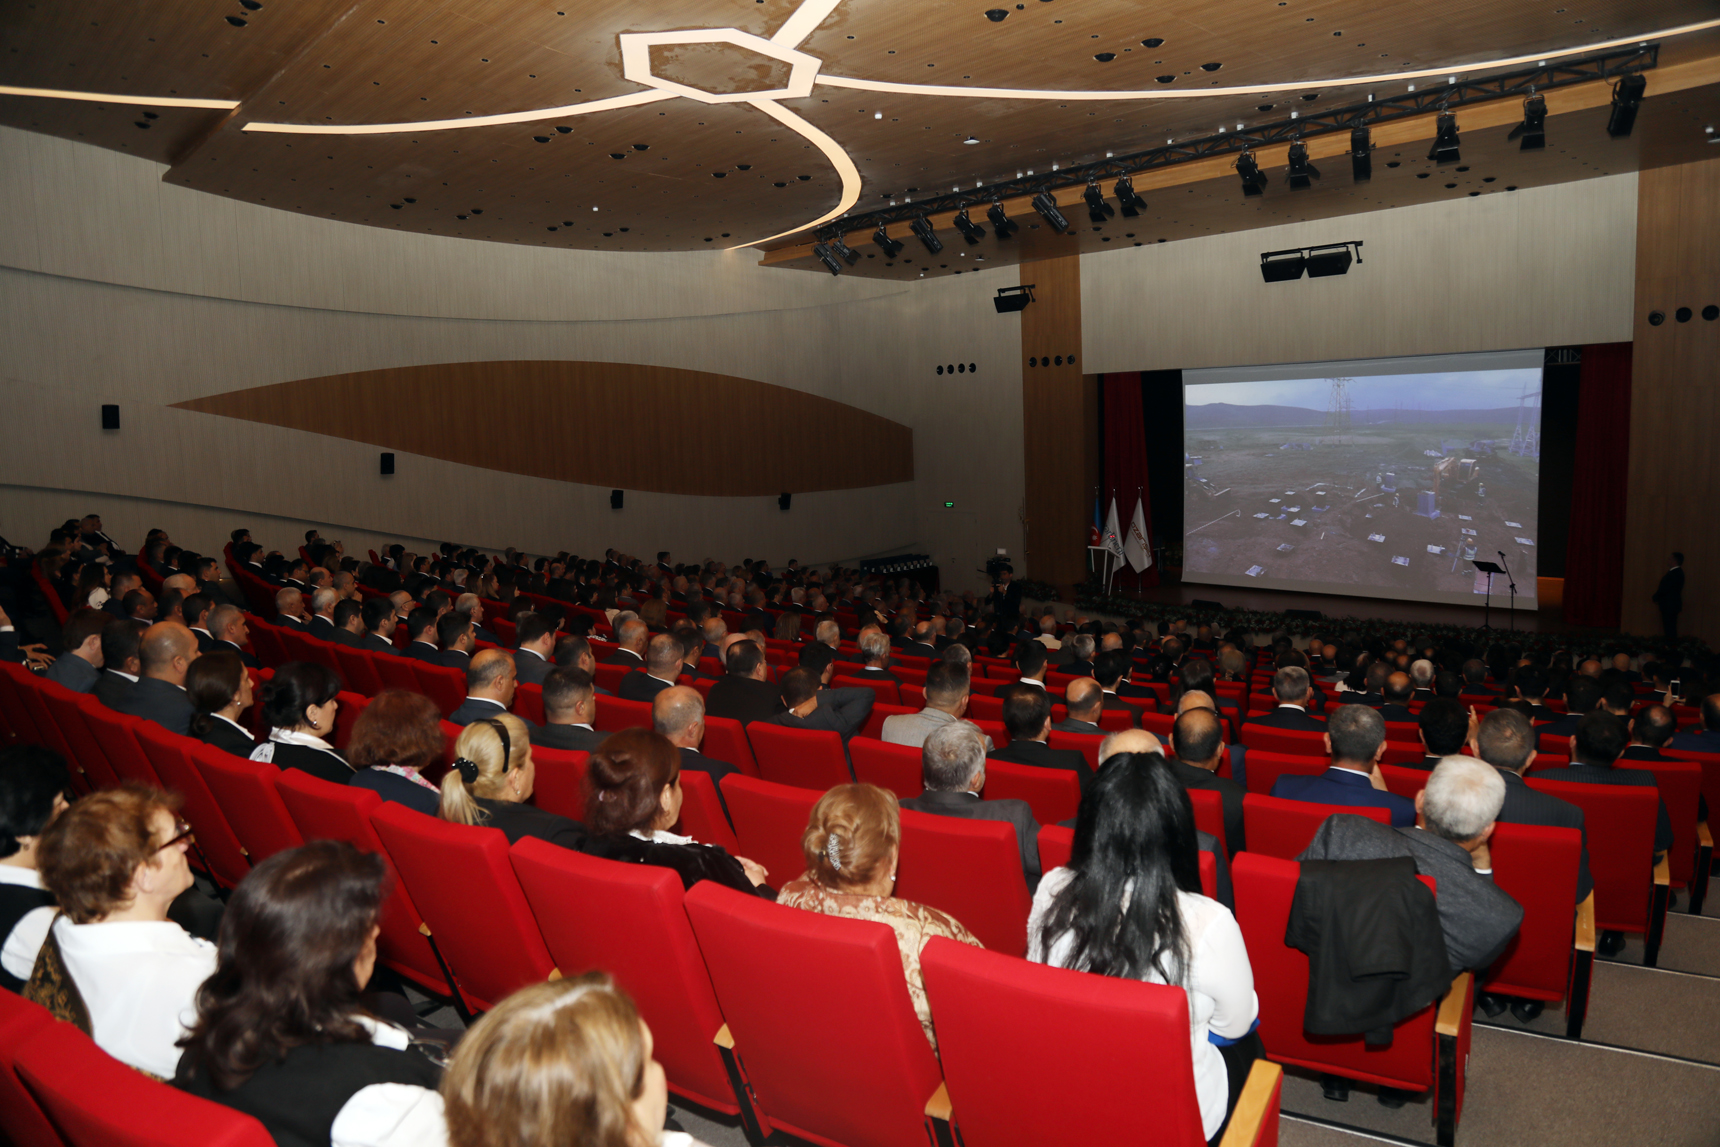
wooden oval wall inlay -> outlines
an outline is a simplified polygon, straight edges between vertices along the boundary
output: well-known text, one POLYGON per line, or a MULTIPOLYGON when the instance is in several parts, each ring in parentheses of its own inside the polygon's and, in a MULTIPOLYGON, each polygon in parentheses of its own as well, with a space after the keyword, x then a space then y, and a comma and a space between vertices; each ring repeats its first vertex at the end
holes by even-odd
POLYGON ((914 479, 912 429, 841 402, 771 384, 707 372, 635 364, 557 361, 498 361, 421 365, 333 375, 205 396, 175 404, 179 408, 316 433, 494 470, 607 487, 679 494, 745 496, 869 487, 914 479))

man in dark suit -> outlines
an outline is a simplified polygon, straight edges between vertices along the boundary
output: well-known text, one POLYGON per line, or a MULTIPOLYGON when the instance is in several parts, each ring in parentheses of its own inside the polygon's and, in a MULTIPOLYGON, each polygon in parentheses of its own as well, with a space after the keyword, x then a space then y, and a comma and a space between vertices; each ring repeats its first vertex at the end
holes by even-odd
POLYGON ((512 703, 517 685, 513 660, 504 650, 486 648, 472 657, 466 669, 467 696, 448 718, 451 723, 464 726, 482 718, 493 717, 508 709, 512 703))
POLYGON ((1683 751, 1705 753, 1720 753, 1720 692, 1705 697, 1701 704, 1702 726, 1700 731, 1678 732, 1671 747, 1683 751))
POLYGON ((1269 713, 1248 719, 1247 724, 1286 729, 1324 731, 1328 723, 1308 714, 1306 707, 1311 696, 1310 679, 1306 670, 1298 666, 1291 666, 1279 670, 1274 674, 1272 691, 1279 704, 1269 713))
POLYGON ((1066 640, 1060 652, 1067 654, 1067 658, 1059 667, 1059 672, 1080 676, 1091 676, 1094 672, 1095 640, 1091 634, 1077 633, 1066 640))
POLYGON ((436 641, 439 619, 437 609, 427 605, 420 605, 410 612, 407 623, 409 642, 402 651, 403 656, 434 665, 440 665, 440 649, 436 641))
POLYGON ((372 598, 365 599, 361 607, 360 617, 363 633, 356 643, 356 647, 369 652, 397 656, 401 655, 393 643, 393 635, 397 624, 393 605, 387 598, 372 598))
POLYGON ((1332 805, 1384 808, 1390 813, 1392 826, 1405 827, 1415 824, 1415 804, 1387 790, 1377 765, 1385 750, 1385 725, 1377 712, 1363 705, 1340 705, 1328 721, 1325 742, 1333 764, 1323 773, 1313 776, 1286 774, 1277 779, 1270 794, 1274 797, 1332 805))
POLYGON ((1462 670, 1463 683, 1462 690, 1465 695, 1498 696, 1500 691, 1486 684, 1488 670, 1486 663, 1478 659, 1471 659, 1463 663, 1462 670))
POLYGON ((127 612, 124 603, 126 595, 142 587, 141 576, 132 571, 115 572, 110 578, 109 597, 101 608, 115 618, 126 618, 127 612))
POLYGON ((172 622, 160 622, 145 631, 140 642, 141 675, 118 711, 152 720, 172 732, 188 736, 190 721, 196 709, 185 693, 184 682, 188 666, 198 657, 196 640, 185 626, 172 622))
POLYGON ((1663 575, 1652 598, 1653 602, 1659 607, 1666 639, 1672 642, 1678 641, 1678 618, 1683 606, 1682 596, 1686 577, 1681 566, 1685 555, 1676 551, 1672 555, 1672 566, 1663 575))
POLYGON ((1014 583, 1012 566, 1002 566, 985 602, 994 612, 997 625, 1006 629, 1020 622, 1022 590, 1019 584, 1014 583))
POLYGON ((662 691, 674 686, 682 663, 682 649, 679 639, 672 634, 663 633, 652 636, 647 648, 647 666, 643 669, 633 669, 623 676, 617 688, 617 695, 626 700, 650 702, 662 691))
POLYGON ((102 633, 103 670, 92 692, 98 701, 111 710, 124 712, 141 674, 140 647, 143 629, 126 619, 112 618, 105 623, 102 633))
POLYGON ((334 634, 338 627, 333 617, 333 612, 340 599, 336 591, 331 588, 315 590, 311 596, 312 615, 306 626, 307 635, 325 641, 335 641, 334 634))
POLYGON ((1048 656, 1046 649, 1040 642, 1029 640, 1021 643, 1017 646, 1014 655, 1014 662, 1019 674, 1021 683, 1046 689, 1043 679, 1047 670, 1048 656))
POLYGON ((915 627, 913 640, 904 644, 899 651, 902 655, 932 659, 938 656, 935 640, 937 633, 937 625, 933 620, 920 621, 915 627))
POLYGON ((1676 722, 1670 709, 1658 704, 1645 707, 1629 724, 1632 739, 1621 755, 1622 760, 1664 761, 1669 760, 1660 750, 1670 742, 1676 730, 1676 722))
POLYGON ((616 632, 618 648, 604 663, 624 666, 630 669, 644 669, 646 664, 645 655, 650 630, 645 622, 635 617, 622 622, 616 632))
POLYGON ((1003 821, 1014 826, 1024 875, 1030 893, 1037 888, 1041 873, 1037 842, 1038 825, 1027 802, 1020 800, 984 800, 980 795, 985 783, 986 756, 983 733, 969 721, 954 721, 931 732, 922 747, 922 776, 924 791, 920 796, 901 801, 901 807, 919 812, 973 820, 1003 821))
POLYGON ((305 632, 308 623, 307 610, 302 592, 295 587, 282 587, 275 595, 277 614, 270 624, 280 627, 287 627, 299 632, 305 632))
POLYGON ((726 654, 727 674, 713 686, 705 701, 708 715, 738 720, 744 725, 753 721, 764 721, 783 711, 785 707, 778 689, 770 683, 763 647, 752 641, 740 640, 732 642, 726 654))
POLYGON ((182 604, 181 615, 199 643, 199 653, 210 652, 216 647, 216 640, 208 624, 209 615, 215 607, 217 599, 202 591, 186 596, 182 604))
POLYGON ((1217 770, 1227 757, 1223 724, 1213 710, 1192 707, 1176 718, 1172 734, 1172 747, 1176 757, 1166 759, 1172 771, 1185 788, 1216 791, 1222 800, 1226 851, 1232 855, 1245 847, 1243 805, 1244 787, 1232 778, 1217 776, 1217 770))
POLYGON ((1131 713, 1131 720, 1137 724, 1145 706, 1150 706, 1157 712, 1158 698, 1156 692, 1143 686, 1135 685, 1130 679, 1132 660, 1121 648, 1104 651, 1094 658, 1094 675, 1104 693, 1103 706, 1105 710, 1128 709, 1131 713))
POLYGON ((527 611, 518 615, 515 622, 517 648, 513 655, 519 684, 541 685, 555 666, 551 660, 556 638, 555 629, 544 615, 534 611, 527 611))
POLYGON ((1579 723, 1583 717, 1598 708, 1604 692, 1599 682, 1593 678, 1581 675, 1572 675, 1566 689, 1566 714, 1553 722, 1539 726, 1537 730, 1538 735, 1560 738, 1574 736, 1579 723))
POLYGON ((1418 767, 1430 771, 1446 756, 1463 753, 1474 732, 1471 714, 1460 702, 1452 698, 1441 697, 1428 701, 1416 719, 1420 739, 1425 751, 1424 759, 1418 767))
POLYGON ((437 639, 442 651, 436 661, 439 665, 465 671, 469 668, 476 645, 476 636, 470 620, 455 610, 442 615, 436 624, 437 639))
POLYGON ((1091 735, 1098 735, 1104 733, 1098 722, 1101 713, 1104 694, 1097 681, 1089 677, 1083 677, 1069 683, 1065 691, 1066 719, 1053 725, 1054 731, 1091 735))
POLYGON ((887 637, 880 632, 870 631, 859 637, 858 646, 864 661, 864 667, 843 675, 865 680, 882 680, 900 683, 900 679, 890 669, 891 646, 887 637))
POLYGON ((1377 709, 1385 722, 1400 723, 1415 723, 1416 715, 1409 710, 1408 704, 1412 697, 1414 689, 1412 678, 1406 673, 1392 673, 1386 679, 1383 689, 1383 702, 1377 709))
POLYGON ((334 643, 355 648, 359 647, 365 632, 362 613, 363 607, 360 601, 355 599, 345 599, 337 601, 332 614, 334 629, 331 639, 334 643))
POLYGON ((1546 706, 1544 702, 1548 687, 1546 673, 1533 666, 1521 668, 1516 674, 1514 686, 1517 700, 1522 704, 1516 706, 1533 722, 1546 723, 1559 721, 1564 715, 1546 706))
MULTIPOLYGON (((1586 838, 1584 812, 1580 807, 1529 786, 1522 779, 1536 757, 1535 736, 1527 718, 1517 711, 1500 709, 1490 713, 1481 721, 1476 740, 1476 748, 1482 760, 1498 769, 1506 784, 1504 804, 1497 818, 1500 822, 1577 829, 1581 835, 1576 895, 1579 904, 1593 889, 1586 838)), ((1525 1022, 1533 1016, 1517 1012, 1525 1022)), ((1539 1014, 1539 1007, 1523 1009, 1539 1014)))
POLYGON ((556 668, 545 678, 542 685, 545 720, 544 726, 531 728, 529 736, 534 746, 571 751, 592 752, 599 746, 608 734, 594 730, 595 693, 590 672, 576 667, 556 668))
POLYGON ((820 678, 807 667, 800 666, 783 673, 780 683, 781 700, 786 710, 767 718, 768 723, 778 724, 789 728, 830 730, 838 732, 844 744, 864 726, 875 703, 876 693, 868 687, 820 688, 820 678))
MULTIPOLYGON (((1540 770, 1535 775, 1540 779, 1623 786, 1657 788, 1654 774, 1646 770, 1616 768, 1615 764, 1629 742, 1629 732, 1624 722, 1606 712, 1589 712, 1578 721, 1575 735, 1571 738, 1572 764, 1567 767, 1540 770)), ((1669 815, 1664 801, 1659 799, 1654 846, 1655 859, 1672 847, 1674 838, 1669 815)))
POLYGON ((652 702, 653 728, 676 746, 681 758, 681 767, 706 773, 718 788, 719 802, 721 798, 721 779, 738 771, 734 765, 703 755, 701 748, 706 729, 704 700, 695 688, 676 685, 657 692, 652 702))
POLYGON ((1093 774, 1085 756, 1079 750, 1057 750, 1049 747, 1048 740, 1051 729, 1051 704, 1044 689, 1017 683, 1000 688, 998 695, 1003 702, 1003 720, 1011 738, 1008 745, 989 754, 992 759, 1040 767, 1068 769, 1077 772, 1083 792, 1090 783, 1093 774))
POLYGON ((209 629, 217 640, 212 651, 229 651, 237 653, 247 668, 261 669, 260 663, 254 654, 245 648, 250 639, 247 621, 244 612, 234 605, 222 603, 211 610, 209 617, 209 629))
POLYGON ((84 607, 71 613, 62 629, 63 651, 45 673, 46 678, 77 693, 93 693, 100 679, 103 664, 102 635, 107 624, 114 619, 99 609, 84 607))

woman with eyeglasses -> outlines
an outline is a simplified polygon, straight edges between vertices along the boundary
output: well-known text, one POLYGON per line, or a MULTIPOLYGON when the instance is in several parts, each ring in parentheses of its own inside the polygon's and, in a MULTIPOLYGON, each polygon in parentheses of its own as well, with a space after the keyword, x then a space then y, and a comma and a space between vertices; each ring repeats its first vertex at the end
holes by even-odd
POLYGON ((171 1078, 180 1055, 176 1044, 194 1019, 197 987, 216 969, 216 947, 169 920, 169 905, 194 884, 187 859, 191 830, 178 816, 179 797, 174 793, 133 784, 88 794, 44 829, 36 853, 43 886, 55 897, 62 913, 50 930, 25 994, 42 1001, 56 960, 67 976, 51 1009, 76 1019, 102 1049, 132 1067, 161 1078, 171 1078))

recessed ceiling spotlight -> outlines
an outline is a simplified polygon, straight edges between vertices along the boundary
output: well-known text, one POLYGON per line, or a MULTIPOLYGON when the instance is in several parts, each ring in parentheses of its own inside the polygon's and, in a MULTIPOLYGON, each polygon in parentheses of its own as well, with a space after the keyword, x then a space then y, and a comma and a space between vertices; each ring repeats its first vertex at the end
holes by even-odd
POLYGON ((996 23, 1002 22, 1009 14, 1007 10, 1003 9, 992 9, 985 11, 984 15, 990 21, 996 23))
POLYGON ((970 135, 961 142, 966 145, 975 145, 981 142, 979 139, 971 135, 970 135))

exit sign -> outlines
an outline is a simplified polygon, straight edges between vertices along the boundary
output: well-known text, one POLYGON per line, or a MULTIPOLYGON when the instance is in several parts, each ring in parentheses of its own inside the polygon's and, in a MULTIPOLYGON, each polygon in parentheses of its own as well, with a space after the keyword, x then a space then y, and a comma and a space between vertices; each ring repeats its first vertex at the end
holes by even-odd
POLYGON ((955 507, 955 503, 952 501, 945 501, 943 504, 945 509, 952 509, 955 507))

